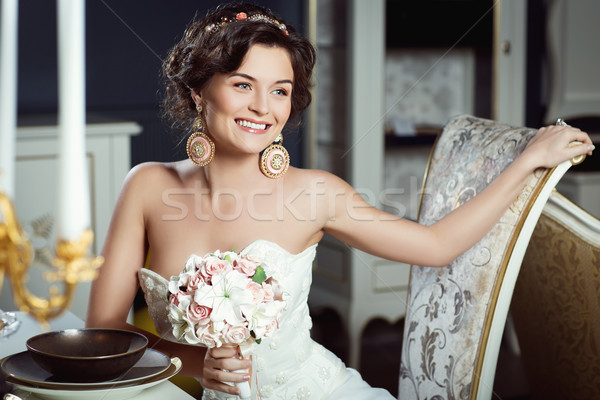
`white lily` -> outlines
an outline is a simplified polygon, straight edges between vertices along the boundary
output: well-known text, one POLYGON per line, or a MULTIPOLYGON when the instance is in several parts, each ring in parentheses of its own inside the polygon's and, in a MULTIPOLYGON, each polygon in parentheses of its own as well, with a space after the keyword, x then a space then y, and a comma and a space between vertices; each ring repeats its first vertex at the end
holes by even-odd
POLYGON ((244 320, 240 307, 252 303, 253 299, 252 294, 245 288, 249 280, 244 274, 234 270, 232 270, 223 275, 217 275, 213 277, 212 286, 205 286, 198 289, 195 294, 194 299, 198 304, 212 308, 211 319, 214 323, 219 323, 224 321, 232 325, 240 325, 244 320))
POLYGON ((258 339, 264 336, 267 326, 277 319, 278 314, 282 312, 286 305, 285 301, 274 301, 267 303, 262 303, 257 307, 250 320, 250 328, 255 334, 258 339))

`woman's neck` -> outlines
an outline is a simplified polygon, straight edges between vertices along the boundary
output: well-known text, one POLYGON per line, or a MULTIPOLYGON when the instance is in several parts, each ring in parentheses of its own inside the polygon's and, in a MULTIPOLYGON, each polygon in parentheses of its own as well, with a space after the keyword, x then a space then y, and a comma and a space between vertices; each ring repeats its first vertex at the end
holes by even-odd
POLYGON ((237 190, 246 193, 251 190, 269 183, 270 179, 264 176, 261 172, 259 166, 259 156, 255 154, 216 154, 213 160, 210 164, 203 168, 204 177, 205 177, 208 189, 212 192, 219 191, 237 190))

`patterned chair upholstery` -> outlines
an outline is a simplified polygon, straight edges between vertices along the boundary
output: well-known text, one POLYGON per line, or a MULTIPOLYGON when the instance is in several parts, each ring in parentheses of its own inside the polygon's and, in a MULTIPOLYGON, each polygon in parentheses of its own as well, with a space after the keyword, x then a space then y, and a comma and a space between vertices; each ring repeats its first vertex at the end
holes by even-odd
POLYGON ((563 197, 555 191, 550 198, 536 226, 526 252, 514 292, 511 313, 521 350, 521 354, 531 393, 533 399, 578 399, 582 400, 600 399, 600 221, 563 197))
MULTIPOLYGON (((501 219, 481 241, 443 269, 412 266, 402 349, 399 386, 399 400, 420 399, 491 399, 499 348, 514 286, 528 241, 542 209, 555 185, 572 163, 568 161, 551 170, 539 170, 531 175, 524 189, 501 219)), ((424 185, 419 213, 419 222, 426 225, 432 224, 481 191, 522 152, 537 130, 512 126, 470 116, 460 116, 451 120, 445 127, 433 149, 424 185)))

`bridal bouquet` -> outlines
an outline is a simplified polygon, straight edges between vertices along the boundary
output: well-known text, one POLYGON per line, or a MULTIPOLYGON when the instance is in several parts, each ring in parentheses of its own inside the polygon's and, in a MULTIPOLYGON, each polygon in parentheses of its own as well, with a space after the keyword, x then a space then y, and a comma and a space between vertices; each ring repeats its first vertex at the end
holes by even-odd
POLYGON ((188 343, 211 347, 219 347, 225 344, 233 344, 242 345, 246 348, 254 343, 260 343, 262 339, 271 336, 278 327, 280 315, 286 305, 281 287, 273 277, 267 276, 264 268, 258 263, 233 251, 225 252, 216 251, 202 257, 195 255, 190 256, 185 265, 185 269, 177 276, 171 277, 169 284, 169 319, 173 328, 173 335, 180 340, 184 340, 188 343))

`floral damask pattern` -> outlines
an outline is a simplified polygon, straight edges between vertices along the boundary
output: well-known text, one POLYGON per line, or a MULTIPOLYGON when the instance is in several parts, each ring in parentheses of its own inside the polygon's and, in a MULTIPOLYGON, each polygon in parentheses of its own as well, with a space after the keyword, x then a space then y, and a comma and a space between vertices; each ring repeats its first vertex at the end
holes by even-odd
MULTIPOLYGON (((555 398, 584 400, 600 398, 600 269, 600 237, 597 243, 591 243, 574 232, 571 226, 544 213, 537 224, 528 247, 514 292, 511 312, 518 337, 529 383, 534 398, 545 399, 555 398)), ((595 221, 597 227, 600 222, 595 221)))
MULTIPOLYGON (((539 170, 530 177, 524 190, 501 219, 481 241, 444 268, 412 267, 401 362, 399 396, 403 400, 418 399, 439 400, 470 399, 476 372, 475 366, 488 310, 508 244, 515 233, 518 222, 544 172, 539 170)), ((430 225, 479 193, 519 155, 536 132, 531 129, 513 127, 488 120, 467 116, 460 116, 451 120, 446 126, 435 148, 430 164, 419 217, 419 223, 430 225)))

